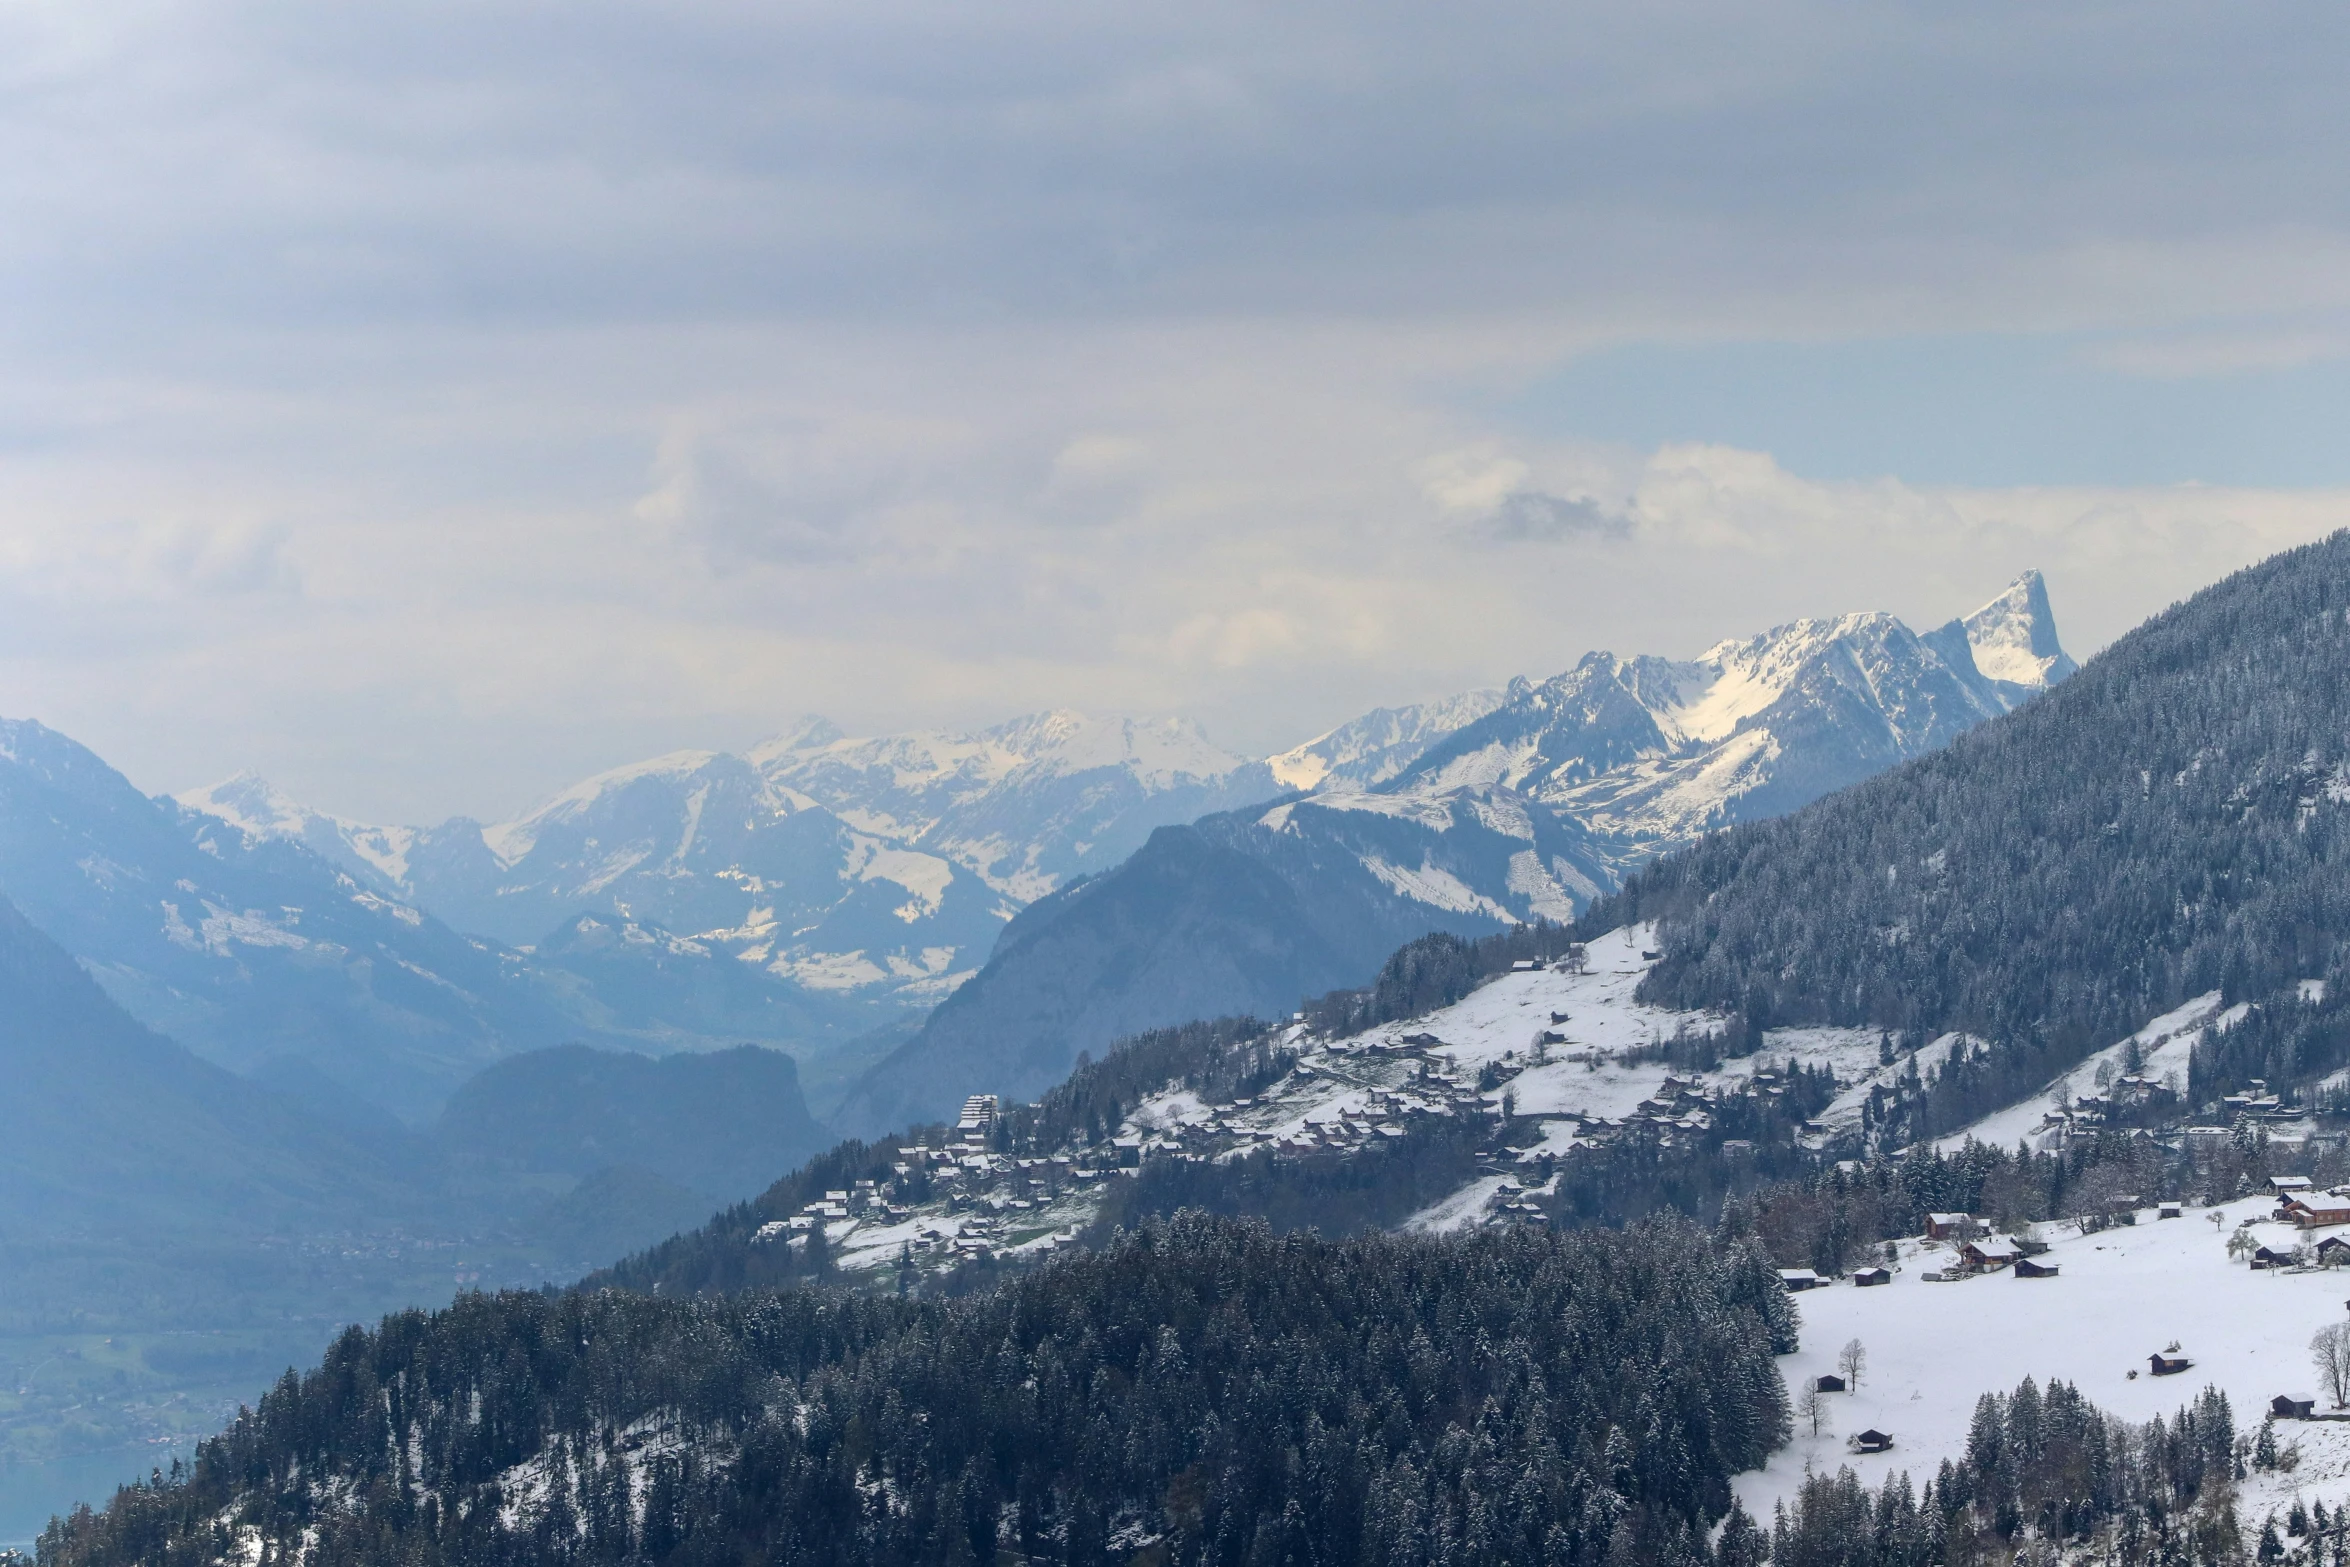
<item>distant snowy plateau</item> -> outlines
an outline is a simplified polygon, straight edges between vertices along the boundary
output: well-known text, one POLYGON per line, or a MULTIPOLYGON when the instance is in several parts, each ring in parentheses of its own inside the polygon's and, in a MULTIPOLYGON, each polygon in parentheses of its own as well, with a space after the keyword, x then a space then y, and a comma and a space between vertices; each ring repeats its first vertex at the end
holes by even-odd
MULTIPOLYGON (((1217 749, 1190 723, 1046 712, 975 733, 851 738, 812 718, 742 755, 683 751, 591 777, 516 821, 487 826, 461 817, 431 828, 367 826, 310 810, 251 774, 179 796, 179 806, 237 829, 248 843, 291 839, 343 869, 364 895, 428 911, 450 926, 528 949, 633 944, 676 962, 733 958, 800 992, 928 1006, 974 973, 1011 915, 1070 881, 1114 867, 1160 827, 1263 806, 1258 826, 1292 835, 1319 835, 1402 904, 1506 920, 1567 917, 1645 858, 1727 823, 1781 812, 1954 738, 2069 674, 2038 573, 2028 573, 1981 611, 1922 636, 1885 613, 1800 621, 1685 661, 1595 653, 1556 678, 1371 713, 1281 754, 1252 761, 1217 749), (1445 853, 1444 841, 1468 836, 1480 851, 1445 853)), ((232 923, 204 939, 239 940, 232 923)))

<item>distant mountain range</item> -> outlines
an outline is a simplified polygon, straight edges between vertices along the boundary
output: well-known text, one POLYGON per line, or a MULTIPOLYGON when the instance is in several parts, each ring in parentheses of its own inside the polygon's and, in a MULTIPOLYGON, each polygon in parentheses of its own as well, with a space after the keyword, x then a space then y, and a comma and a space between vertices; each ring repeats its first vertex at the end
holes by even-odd
POLYGON ((916 1013, 957 998, 844 1108, 842 1125, 894 1125, 904 1084, 939 1104, 975 1085, 1031 1092, 1057 1078, 1080 1047, 1200 1011, 1287 1009, 1303 993, 1359 982, 1397 942, 1434 927, 1476 932, 1535 917, 1567 918, 1651 855, 1717 827, 1780 812, 1946 741, 2070 672, 2036 573, 1980 611, 1922 637, 1881 613, 1798 623, 1682 661, 1595 653, 1559 677, 1371 713, 1277 756, 1251 760, 1218 749, 1188 723, 1046 713, 978 732, 853 738, 812 719, 741 755, 685 751, 594 776, 514 822, 410 828, 357 824, 306 808, 251 775, 172 799, 148 800, 82 747, 33 723, 0 728, 0 885, 140 1020, 238 1072, 316 1074, 418 1123, 471 1073, 514 1051, 572 1042, 657 1053, 756 1041, 819 1056, 916 1013))
MULTIPOLYGON (((1160 828, 1310 790, 1331 809, 1397 815, 1392 799, 1501 788, 1563 809, 1601 837, 1605 861, 1635 860, 1706 825, 1778 809, 1944 739, 2067 672, 2037 573, 2024 576, 2001 600, 1921 640, 1886 615, 1801 623, 1687 662, 1596 654, 1557 679, 1372 712, 1288 751, 1255 761, 1219 749, 1189 723, 1048 712, 980 731, 849 738, 823 719, 808 719, 743 754, 682 751, 593 776, 516 821, 486 826, 464 817, 426 828, 359 824, 310 809, 250 774, 179 796, 179 803, 261 840, 298 841, 375 893, 428 910, 454 927, 518 946, 539 944, 577 914, 596 913, 668 932, 809 992, 931 1006, 978 969, 1013 914, 1072 880, 1113 869, 1160 828)), ((1558 912, 1613 883, 1591 867, 1495 897, 1386 872, 1394 896, 1449 912, 1558 912)))
POLYGON ((487 827, 463 818, 425 829, 359 825, 307 809, 251 775, 181 796, 180 804, 238 828, 248 842, 298 841, 376 892, 427 908, 456 927, 515 944, 536 944, 579 913, 596 913, 678 933, 806 993, 875 997, 928 1007, 976 970, 1012 913, 1071 878, 1117 865, 1158 826, 1273 797, 1282 790, 1270 767, 1218 751, 1190 724, 1047 712, 972 734, 927 733, 852 740, 823 720, 809 720, 740 756, 702 751, 676 753, 588 778, 517 821, 487 827))
POLYGON ((35 926, 73 955, 118 1004, 146 1025, 232 1071, 325 1084, 417 1123, 429 1118, 452 1089, 481 1068, 515 1052, 573 1041, 651 1052, 745 1042, 853 1037, 881 1020, 870 1006, 776 982, 659 930, 628 922, 576 919, 531 954, 467 934, 279 836, 236 831, 215 817, 144 795, 85 747, 34 722, 0 722, 0 888, 35 926))
POLYGON ((834 1116, 839 1130, 863 1134, 945 1113, 961 1095, 981 1088, 1029 1098, 1065 1075, 1078 1054, 1140 1030, 1223 1013, 1282 1016, 1307 995, 1364 982, 1402 938, 1439 928, 1471 935, 1538 918, 1566 920, 1644 861, 1726 825, 1776 815, 1948 742, 2071 674, 2038 573, 2028 573, 1982 610, 1921 637, 1886 613, 1797 622, 1746 640, 1721 643, 1695 662, 1594 653, 1560 677, 1450 704, 1451 729, 1421 714, 1376 715, 1276 761, 1316 790, 1162 831, 1118 869, 1040 900, 1012 924, 984 970, 937 1009, 919 1034, 873 1069, 834 1116))

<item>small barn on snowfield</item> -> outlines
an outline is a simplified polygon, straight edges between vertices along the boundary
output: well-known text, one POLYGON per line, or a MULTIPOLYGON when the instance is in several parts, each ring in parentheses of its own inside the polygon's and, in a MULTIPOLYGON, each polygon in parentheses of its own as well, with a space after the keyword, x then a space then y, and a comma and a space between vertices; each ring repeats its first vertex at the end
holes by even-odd
POLYGON ((2270 1413, 2272 1418, 2283 1419, 2308 1420, 2314 1417, 2316 1400, 2312 1398, 2302 1398, 2281 1394, 2271 1400, 2270 1413))
POLYGON ((1988 1237, 1970 1241, 1961 1247, 1961 1255, 1970 1267, 1983 1270, 1991 1270, 2012 1265, 2022 1256, 2013 1242, 2002 1237, 1988 1237))
POLYGON ((1892 1280, 1891 1270, 1881 1266, 1876 1266, 1856 1270, 1852 1276, 1855 1287, 1868 1287, 1889 1285, 1892 1280))
POLYGON ((2192 1360, 2182 1356, 2169 1356, 2159 1353, 2149 1355, 2151 1375, 2158 1377, 2183 1373, 2192 1367, 2192 1360))
POLYGON ((2014 1267, 2014 1276, 2020 1279, 2054 1278, 2059 1275, 2060 1265, 2053 1263, 2044 1263, 2030 1257, 2023 1257, 2018 1259, 2014 1267))
POLYGON ((1821 1374, 1815 1380, 1815 1391, 1826 1393, 1831 1392, 1841 1393, 1848 1390, 1845 1378, 1835 1374, 1821 1374))
POLYGON ((1850 1440, 1850 1446, 1853 1451, 1863 1453, 1877 1453, 1887 1451, 1894 1445, 1890 1435, 1874 1428, 1870 1428, 1854 1435, 1850 1440))

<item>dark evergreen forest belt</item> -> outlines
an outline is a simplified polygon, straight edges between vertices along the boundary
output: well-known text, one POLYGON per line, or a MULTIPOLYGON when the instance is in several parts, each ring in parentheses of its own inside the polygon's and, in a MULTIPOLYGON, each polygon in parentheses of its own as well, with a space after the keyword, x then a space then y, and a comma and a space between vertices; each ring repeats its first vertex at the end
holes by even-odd
MULTIPOLYGON (((1651 866, 1585 914, 1586 932, 1644 919, 1661 921, 1663 957, 1639 992, 1661 1006, 1731 1010, 1757 1027, 1812 1023, 1880 1025, 1918 1039, 1943 1030, 1970 1030, 1993 1044, 1946 1079, 1926 1133, 1952 1129, 2032 1092, 2088 1053, 2210 990, 2290 1014, 2304 1004, 2303 981, 2320 978, 2338 1008, 2350 956, 2350 532, 2241 572, 2132 631, 2056 689, 1950 745, 1780 819, 1736 828, 1651 866)), ((2350 1029, 2339 1015, 2293 1051, 2349 1049, 2350 1029)))
POLYGON ((315 1372, 287 1379, 180 1474, 54 1525, 41 1546, 46 1567, 213 1561, 255 1534, 273 1561, 315 1533, 310 1563, 1158 1561, 1587 1563, 1703 1559, 1705 1530, 1730 1507, 1729 1478, 1785 1439, 1789 1414, 1773 1355, 1793 1345, 1794 1316, 1765 1257, 1753 1245, 1674 1222, 1557 1236, 1515 1231, 1449 1239, 1275 1237, 1265 1226, 1186 1215, 958 1301, 783 1291, 681 1301, 621 1292, 478 1297, 345 1335, 315 1372))

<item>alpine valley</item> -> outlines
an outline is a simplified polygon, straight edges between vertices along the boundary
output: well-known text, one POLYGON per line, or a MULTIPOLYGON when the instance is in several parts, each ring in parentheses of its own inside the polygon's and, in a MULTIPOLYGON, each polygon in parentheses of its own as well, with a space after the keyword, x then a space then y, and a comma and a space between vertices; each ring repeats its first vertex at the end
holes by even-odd
MULTIPOLYGON (((977 1095, 953 1118, 839 1143, 756 1196, 561 1290, 476 1294, 338 1336, 315 1371, 283 1380, 194 1457, 46 1530, 42 1564, 584 1564, 1052 1562, 1770 1567, 2333 1567, 2350 1553, 2350 1421, 2350 1355, 2338 1275, 2350 1222, 2350 532, 2242 571, 2127 634, 2055 691, 1825 797, 1658 854, 1567 922, 1417 936, 1370 978, 1274 1018, 1195 1020, 1126 1037, 1023 1104, 977 1095)), ((1482 788, 1498 755, 1529 797, 1587 787, 1565 744, 1524 743, 1521 691, 1379 785, 1482 788)), ((1950 724, 1932 668, 1878 711, 1950 724)), ((568 1096, 614 1074, 555 1061, 568 1096)))
MULTIPOLYGON (((975 734, 852 739, 810 722, 740 756, 690 752, 599 775, 513 823, 394 830, 329 819, 246 777, 180 798, 147 796, 85 747, 32 721, 0 726, 0 894, 0 947, 26 1003, 0 1025, 22 1203, 0 1208, 0 1256, 14 1281, 0 1333, 1 1477, 38 1465, 125 1464, 220 1423, 281 1367, 319 1354, 336 1325, 472 1287, 542 1287, 683 1231, 676 1280, 714 1235, 719 1274, 763 1278, 785 1251, 696 1228, 800 1168, 773 1222, 871 1178, 873 1154, 809 1158, 843 1130, 878 1135, 951 1111, 968 1092, 1061 1093, 1052 1139, 1120 1126, 1205 1046, 1241 1037, 1271 1091, 1291 1047, 1239 1023, 1112 1052, 1122 1035, 1229 1013, 1286 1017, 1304 996, 1371 981, 1392 953, 1462 936, 1543 941, 1634 868, 1711 827, 1764 815, 1939 745, 2067 674, 2037 577, 1970 618, 1921 637, 1881 614, 1796 624, 1680 662, 1595 655, 1559 678, 1371 713, 1275 757, 1227 755, 1184 724, 1048 714, 975 734)), ((1470 1183, 1480 1122, 1399 1145, 1408 1181, 1353 1162, 1338 1186, 1284 1197, 1285 1212, 1338 1228, 1393 1220, 1470 1183)), ((1434 982, 1385 986, 1413 1010, 1460 997, 1444 962, 1434 982)), ((1618 991, 1638 977, 1621 941, 1600 950, 1618 991)), ((1846 1073, 1875 1046, 1844 1041, 1819 1069, 1846 1073)), ((1219 1081, 1241 1068, 1221 1055, 1196 1070, 1219 1081)), ((1429 1082, 1428 1104, 1471 1102, 1429 1082)))

